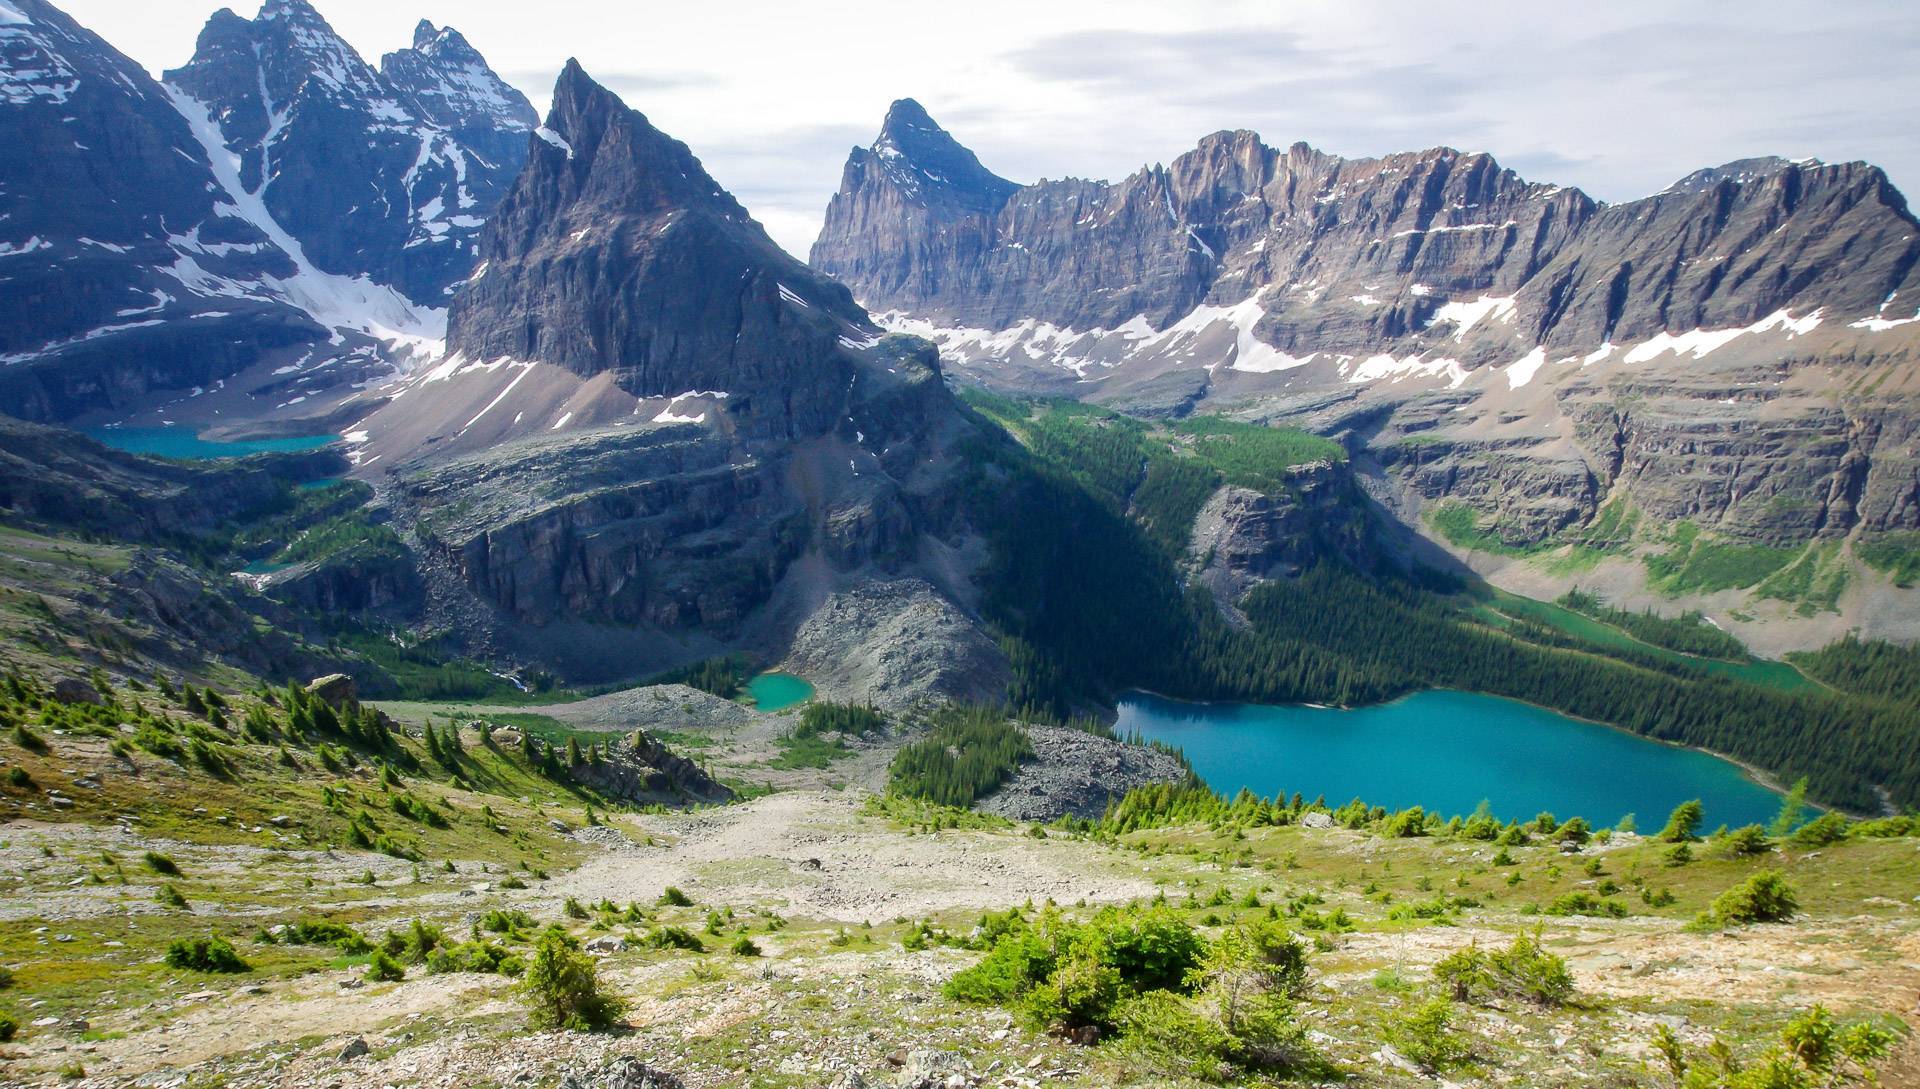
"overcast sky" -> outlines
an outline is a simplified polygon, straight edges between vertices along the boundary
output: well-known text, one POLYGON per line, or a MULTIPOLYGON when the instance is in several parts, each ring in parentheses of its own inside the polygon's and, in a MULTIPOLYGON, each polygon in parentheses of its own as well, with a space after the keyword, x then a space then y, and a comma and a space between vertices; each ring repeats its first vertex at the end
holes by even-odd
MULTIPOLYGON (((1579 186, 1607 201, 1648 195, 1695 168, 1759 154, 1877 162, 1900 184, 1920 185, 1920 23, 1911 0, 1746 0, 1420 3, 1359 0, 965 0, 642 2, 624 0, 313 0, 368 61, 408 43, 418 18, 456 26, 543 110, 555 75, 570 55, 664 130, 684 140, 785 246, 804 257, 851 145, 870 142, 891 99, 913 96, 996 172, 1021 182, 1065 175, 1116 179, 1147 163, 1169 161, 1212 130, 1250 127, 1278 146, 1298 140, 1353 157, 1442 145, 1489 153, 1530 179, 1579 186)), ((155 72, 183 64, 212 5, 194 0, 53 0, 155 72)))

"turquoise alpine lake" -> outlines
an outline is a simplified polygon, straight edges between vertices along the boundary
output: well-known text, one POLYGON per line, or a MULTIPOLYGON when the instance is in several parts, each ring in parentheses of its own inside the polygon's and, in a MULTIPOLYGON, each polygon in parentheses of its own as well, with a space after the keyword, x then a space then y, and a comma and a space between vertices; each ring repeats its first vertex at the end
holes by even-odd
POLYGON ((237 457, 266 452, 294 452, 319 448, 337 440, 339 436, 331 434, 234 441, 203 440, 195 428, 183 424, 154 427, 107 427, 86 429, 85 434, 104 445, 134 454, 192 460, 237 457))
POLYGON ((746 684, 745 695, 752 702, 757 710, 764 712, 776 712, 807 701, 814 696, 815 688, 804 679, 790 674, 771 672, 757 675, 746 684))
POLYGON ((1213 790, 1231 796, 1245 788, 1265 797, 1299 794, 1338 806, 1354 798, 1396 810, 1416 805, 1448 816, 1470 814, 1484 799, 1501 819, 1525 819, 1547 810, 1563 818, 1578 815, 1603 828, 1632 813, 1643 832, 1657 829, 1674 806, 1695 797, 1703 801, 1706 827, 1769 822, 1779 810, 1780 798, 1728 761, 1510 700, 1464 692, 1435 689, 1382 705, 1346 710, 1301 705, 1195 704, 1133 692, 1120 701, 1116 732, 1179 747, 1213 790))

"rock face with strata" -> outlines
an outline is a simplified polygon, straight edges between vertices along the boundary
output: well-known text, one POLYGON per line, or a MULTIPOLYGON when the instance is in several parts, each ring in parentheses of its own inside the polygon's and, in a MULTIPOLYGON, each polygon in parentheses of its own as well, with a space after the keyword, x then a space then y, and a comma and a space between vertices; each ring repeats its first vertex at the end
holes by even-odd
POLYGON ((1365 567, 1372 559, 1371 528, 1346 467, 1320 461, 1297 467, 1287 475, 1284 486, 1269 493, 1227 484, 1218 489, 1197 514, 1186 556, 1191 580, 1207 588, 1230 616, 1245 593, 1261 582, 1277 578, 1293 578, 1323 557, 1338 556, 1365 567))
POLYGON ((956 444, 983 434, 943 385, 938 356, 926 341, 879 331, 843 288, 787 256, 681 145, 569 62, 523 172, 483 233, 481 263, 451 310, 448 357, 396 390, 391 403, 365 421, 361 465, 381 460, 399 521, 411 526, 429 566, 446 570, 508 629, 587 624, 660 634, 642 660, 626 655, 626 677, 742 643, 776 654, 813 608, 835 592, 920 572, 924 544, 968 536, 956 491, 956 444))
POLYGON ((937 340, 952 374, 996 388, 1089 399, 1150 417, 1226 409, 1248 419, 1303 426, 1343 440, 1375 499, 1416 527, 1439 506, 1465 503, 1485 531, 1522 551, 1588 534, 1611 503, 1649 527, 1687 522, 1744 544, 1790 547, 1920 529, 1912 438, 1920 422, 1920 225, 1884 173, 1869 164, 1750 159, 1694 173, 1652 197, 1610 206, 1569 188, 1527 182, 1486 156, 1441 149, 1351 161, 1298 145, 1276 150, 1250 132, 1215 133, 1167 166, 1147 168, 1119 182, 1045 181, 1025 186, 965 184, 966 200, 948 196, 906 143, 882 131, 890 156, 856 152, 830 208, 813 262, 843 279, 890 324, 937 340))

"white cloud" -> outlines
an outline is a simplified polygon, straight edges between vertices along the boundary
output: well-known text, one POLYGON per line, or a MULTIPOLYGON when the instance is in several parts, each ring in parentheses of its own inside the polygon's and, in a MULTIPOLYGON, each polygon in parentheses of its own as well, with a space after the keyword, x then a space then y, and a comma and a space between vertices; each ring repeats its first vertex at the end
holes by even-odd
MULTIPOLYGON (((1605 5, 1544 5, 1514 0, 1442 5, 1320 0, 1057 0, 1053 4, 980 0, 958 18, 952 4, 918 0, 617 5, 600 0, 415 0, 316 0, 323 13, 368 59, 407 43, 419 17, 457 26, 539 105, 568 55, 696 152, 786 246, 804 255, 851 144, 869 139, 892 98, 914 96, 997 172, 1020 181, 1067 174, 1116 178, 1147 162, 1168 160, 1217 128, 1253 128, 1277 146, 1301 139, 1338 154, 1365 155, 1444 144, 1488 152, 1531 178, 1579 186, 1606 200, 1644 195, 1699 167, 1760 153, 1877 161, 1899 182, 1920 182, 1920 136, 1897 120, 1897 103, 1920 101, 1920 25, 1905 0, 1865 0, 1843 5, 1786 0, 1710 6, 1627 0, 1605 5)), ((64 0, 61 6, 154 71, 184 63, 212 3, 199 0, 64 0)))

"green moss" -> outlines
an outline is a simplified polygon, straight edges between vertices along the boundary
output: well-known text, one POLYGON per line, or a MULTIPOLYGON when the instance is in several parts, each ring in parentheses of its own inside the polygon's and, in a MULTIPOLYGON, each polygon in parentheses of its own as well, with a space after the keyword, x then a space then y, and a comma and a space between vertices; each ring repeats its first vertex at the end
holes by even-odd
POLYGON ((1908 588, 1920 581, 1920 532, 1900 532, 1856 542, 1853 547, 1854 554, 1866 565, 1889 576, 1896 586, 1908 588))

